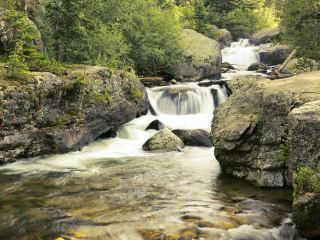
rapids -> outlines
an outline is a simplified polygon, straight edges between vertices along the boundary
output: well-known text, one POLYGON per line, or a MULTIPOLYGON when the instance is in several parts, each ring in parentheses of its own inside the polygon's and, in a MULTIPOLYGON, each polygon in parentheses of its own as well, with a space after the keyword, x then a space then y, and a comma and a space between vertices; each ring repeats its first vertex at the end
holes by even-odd
MULTIPOLYGON (((227 97, 225 88, 218 85, 205 88, 192 84, 181 85, 148 89, 148 94, 151 105, 151 112, 120 127, 115 138, 97 140, 78 152, 40 157, 16 162, 0 167, 0 239, 100 239, 123 240, 158 239, 216 239, 226 240, 231 239, 284 240, 297 239, 294 225, 291 219, 291 191, 280 189, 268 190, 257 188, 240 180, 221 175, 219 163, 214 159, 214 148, 186 147, 183 152, 147 153, 142 150, 143 143, 157 131, 152 130, 146 131, 147 125, 157 118, 171 129, 193 129, 202 128, 209 132, 214 108, 223 103, 227 97)), ((244 47, 238 46, 239 51, 244 47)))

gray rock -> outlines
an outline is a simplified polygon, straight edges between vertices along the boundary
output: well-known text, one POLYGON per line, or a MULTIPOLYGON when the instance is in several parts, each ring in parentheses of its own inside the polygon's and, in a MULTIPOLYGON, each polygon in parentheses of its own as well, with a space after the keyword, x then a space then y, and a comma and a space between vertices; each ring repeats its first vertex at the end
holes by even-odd
POLYGON ((260 64, 256 63, 254 63, 250 65, 247 70, 250 71, 256 71, 260 68, 260 64))
POLYGON ((157 133, 145 142, 142 148, 146 151, 181 151, 184 147, 185 146, 182 140, 168 129, 166 129, 157 133))
POLYGON ((210 137, 209 133, 204 130, 200 129, 188 130, 182 130, 178 129, 171 131, 175 134, 183 141, 185 145, 190 146, 196 146, 213 147, 213 145, 210 139, 210 137))
POLYGON ((287 58, 290 54, 292 50, 288 46, 284 45, 275 45, 277 46, 273 46, 259 53, 260 59, 261 64, 272 65, 282 64, 287 58))
POLYGON ((183 30, 181 46, 183 47, 183 56, 180 62, 173 66, 173 71, 172 73, 175 79, 180 80, 192 81, 196 81, 205 78, 219 78, 221 75, 221 65, 222 57, 219 43, 218 42, 203 35, 195 31, 188 29, 183 30))
POLYGON ((275 28, 270 28, 264 29, 252 35, 249 40, 250 43, 255 45, 259 45, 273 42, 274 41, 279 41, 281 36, 281 32, 279 28, 277 27, 275 28))
POLYGON ((159 131, 160 130, 161 130, 165 129, 165 125, 160 121, 159 120, 155 120, 153 121, 147 126, 146 130, 151 130, 151 129, 159 131))

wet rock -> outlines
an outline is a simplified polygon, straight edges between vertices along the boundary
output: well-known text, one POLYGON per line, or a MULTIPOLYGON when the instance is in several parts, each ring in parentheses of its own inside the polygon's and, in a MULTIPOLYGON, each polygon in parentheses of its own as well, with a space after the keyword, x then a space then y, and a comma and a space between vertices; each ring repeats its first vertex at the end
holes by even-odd
POLYGON ((174 79, 173 79, 169 81, 170 84, 175 85, 177 84, 177 81, 174 79))
POLYGON ((255 71, 259 69, 260 65, 261 64, 255 63, 254 63, 250 65, 247 70, 250 71, 255 71))
POLYGON ((249 40, 250 43, 255 45, 259 45, 273 42, 274 41, 279 41, 281 36, 281 33, 280 28, 276 27, 277 28, 271 28, 263 29, 260 31, 252 35, 249 40))
POLYGON ((295 222, 298 228, 301 235, 309 239, 317 239, 320 235, 320 194, 312 193, 306 193, 295 198, 293 205, 293 210, 295 222))
POLYGON ((210 134, 204 130, 200 129, 192 130, 183 130, 179 129, 171 131, 183 141, 185 145, 190 146, 196 146, 213 147, 212 143, 210 139, 210 134))
POLYGON ((182 35, 182 42, 181 42, 183 49, 183 56, 180 62, 175 66, 173 66, 173 70, 172 74, 176 80, 196 81, 200 79, 207 78, 219 78, 221 75, 221 63, 222 57, 219 43, 218 42, 203 35, 195 31, 188 29, 184 29, 182 35))
POLYGON ((222 68, 230 69, 234 70, 234 68, 230 63, 226 62, 222 63, 222 68))
POLYGON ((165 126, 162 122, 158 120, 155 120, 153 121, 147 126, 146 130, 151 130, 151 129, 159 131, 159 130, 163 130, 165 127, 165 126))
POLYGON ((156 134, 146 141, 143 146, 143 150, 148 151, 181 151, 184 147, 185 146, 182 140, 168 129, 164 129, 166 130, 162 130, 156 134))
POLYGON ((292 50, 288 46, 284 45, 275 45, 277 46, 273 46, 259 53, 260 59, 261 64, 272 65, 282 64, 287 58, 290 54, 292 50))

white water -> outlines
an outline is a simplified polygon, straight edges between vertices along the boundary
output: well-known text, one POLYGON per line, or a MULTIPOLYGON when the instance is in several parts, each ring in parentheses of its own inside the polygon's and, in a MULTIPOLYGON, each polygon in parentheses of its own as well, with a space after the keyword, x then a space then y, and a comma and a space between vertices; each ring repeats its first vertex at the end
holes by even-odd
POLYGON ((248 39, 241 39, 237 42, 233 42, 229 48, 222 49, 222 53, 223 57, 222 62, 226 62, 231 64, 236 69, 242 71, 246 71, 251 64, 258 63, 260 62, 258 53, 259 51, 259 47, 257 46, 250 45, 248 39))
MULTIPOLYGON (((144 156, 157 155, 160 153, 149 153, 142 150, 143 143, 155 133, 155 130, 145 130, 152 121, 158 119, 169 129, 203 129, 209 132, 215 106, 212 90, 216 89, 218 104, 223 103, 227 97, 226 89, 218 85, 206 88, 200 87, 195 84, 183 84, 169 87, 159 87, 148 90, 149 99, 153 109, 156 111, 157 116, 152 115, 150 111, 148 115, 137 118, 119 128, 117 134, 116 138, 100 140, 92 143, 78 152, 54 155, 32 159, 27 161, 20 161, 0 167, 0 170, 6 170, 15 173, 19 172, 21 173, 25 172, 33 173, 39 171, 72 171, 76 170, 83 171, 91 168, 92 163, 100 159, 109 158, 119 158, 137 156, 144 156)), ((189 154, 195 151, 199 154, 195 147, 188 149, 189 154)))

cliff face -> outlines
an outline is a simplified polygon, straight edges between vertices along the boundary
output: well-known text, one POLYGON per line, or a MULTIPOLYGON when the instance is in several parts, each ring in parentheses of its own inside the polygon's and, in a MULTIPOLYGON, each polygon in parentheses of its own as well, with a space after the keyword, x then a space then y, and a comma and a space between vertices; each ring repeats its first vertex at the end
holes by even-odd
POLYGON ((31 81, 24 82, 16 81, 0 81, 0 163, 6 163, 21 158, 33 157, 44 154, 61 153, 80 149, 111 129, 131 120, 138 115, 145 114, 148 109, 148 99, 144 88, 133 74, 122 72, 111 73, 107 70, 101 70, 83 77, 76 73, 72 79, 61 78, 49 73, 36 74, 31 81))
POLYGON ((288 185, 292 185, 295 191, 294 202, 294 211, 297 224, 303 235, 309 237, 320 236, 320 214, 314 215, 314 211, 320 208, 320 154, 319 150, 320 142, 319 134, 320 126, 319 109, 320 91, 320 72, 299 75, 285 80, 272 81, 255 77, 246 77, 233 80, 228 84, 233 93, 229 99, 215 111, 215 116, 213 120, 211 137, 215 147, 215 155, 225 172, 238 177, 242 177, 264 187, 280 187, 288 185), (303 223, 312 222, 311 226, 303 223), (308 189, 307 185, 315 185, 308 189))

